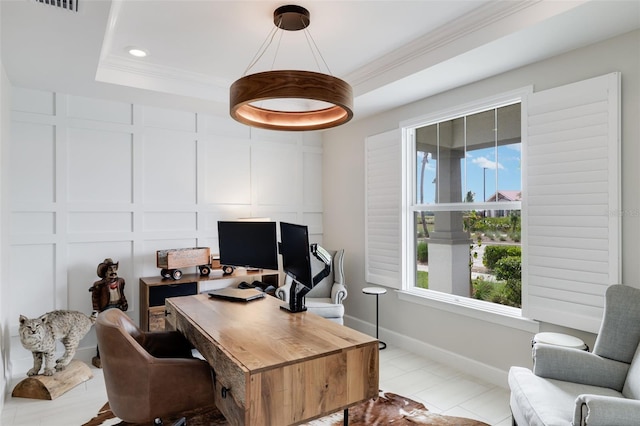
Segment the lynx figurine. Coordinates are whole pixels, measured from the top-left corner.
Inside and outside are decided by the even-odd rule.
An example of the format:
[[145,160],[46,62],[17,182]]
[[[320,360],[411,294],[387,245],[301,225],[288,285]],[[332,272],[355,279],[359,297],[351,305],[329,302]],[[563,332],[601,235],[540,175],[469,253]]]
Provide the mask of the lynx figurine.
[[33,368],[27,372],[28,377],[37,375],[42,365],[43,355],[45,360],[44,376],[50,376],[54,374],[54,365],[53,361],[56,348],[56,340],[61,340],[65,348],[64,355],[55,361],[55,370],[59,371],[64,369],[73,358],[80,341],[84,337],[96,320],[96,315],[90,317],[80,312],[63,310],[56,310],[45,314],[35,319],[29,319],[21,314],[19,318],[19,333],[21,342],[24,347],[32,352],[34,363]]

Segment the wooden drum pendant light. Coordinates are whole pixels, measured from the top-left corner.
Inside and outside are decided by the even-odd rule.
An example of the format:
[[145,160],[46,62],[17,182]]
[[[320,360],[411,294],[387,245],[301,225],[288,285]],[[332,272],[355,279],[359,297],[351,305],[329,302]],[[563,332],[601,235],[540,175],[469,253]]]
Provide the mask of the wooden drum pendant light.
[[[299,131],[327,129],[346,123],[353,117],[353,96],[351,86],[344,81],[331,75],[308,71],[284,70],[274,70],[247,75],[234,82],[230,89],[230,114],[235,120],[253,127],[275,130]],[[301,6],[289,5],[280,7],[274,11],[274,23],[278,28],[289,31],[305,29],[310,23],[309,11]],[[298,99],[322,103],[322,108],[299,110],[281,110],[258,106],[258,102],[278,100],[283,99]]]

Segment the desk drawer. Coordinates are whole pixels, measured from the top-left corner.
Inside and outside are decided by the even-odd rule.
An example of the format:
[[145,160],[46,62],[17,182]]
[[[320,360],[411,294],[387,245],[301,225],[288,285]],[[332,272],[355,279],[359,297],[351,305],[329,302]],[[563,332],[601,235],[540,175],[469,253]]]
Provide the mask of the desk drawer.
[[156,286],[149,286],[149,307],[158,306],[164,306],[166,298],[190,295],[194,295],[197,294],[197,283],[187,283],[171,284]]

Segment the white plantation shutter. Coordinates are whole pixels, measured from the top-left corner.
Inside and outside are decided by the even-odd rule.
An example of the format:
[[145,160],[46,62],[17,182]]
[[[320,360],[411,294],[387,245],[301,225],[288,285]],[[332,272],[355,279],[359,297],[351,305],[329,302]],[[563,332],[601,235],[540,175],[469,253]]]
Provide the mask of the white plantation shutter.
[[402,287],[402,273],[401,266],[402,252],[401,248],[402,240],[402,221],[401,212],[403,191],[402,186],[402,166],[401,133],[399,129],[368,137],[365,141],[365,181],[366,189],[365,198],[365,278],[367,282],[399,289]]
[[532,94],[528,98],[526,115],[525,174],[523,205],[523,252],[523,316],[590,332],[597,332],[601,321],[606,287],[620,281],[620,199],[620,155],[620,73],[612,73],[607,75]]

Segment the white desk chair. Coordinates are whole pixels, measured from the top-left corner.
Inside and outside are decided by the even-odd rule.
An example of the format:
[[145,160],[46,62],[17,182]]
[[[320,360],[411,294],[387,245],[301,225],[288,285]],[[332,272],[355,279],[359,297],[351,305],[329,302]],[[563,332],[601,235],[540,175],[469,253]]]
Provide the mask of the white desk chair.
[[[337,323],[343,324],[344,308],[343,302],[347,295],[347,290],[344,284],[344,271],[343,267],[344,253],[343,249],[335,251],[331,250],[326,250],[331,254],[332,258],[331,270],[328,276],[324,278],[306,295],[305,302],[307,310]],[[287,275],[284,285],[276,290],[276,296],[287,303],[292,279]],[[312,276],[316,275],[324,268],[324,264],[312,255],[311,262]]]

